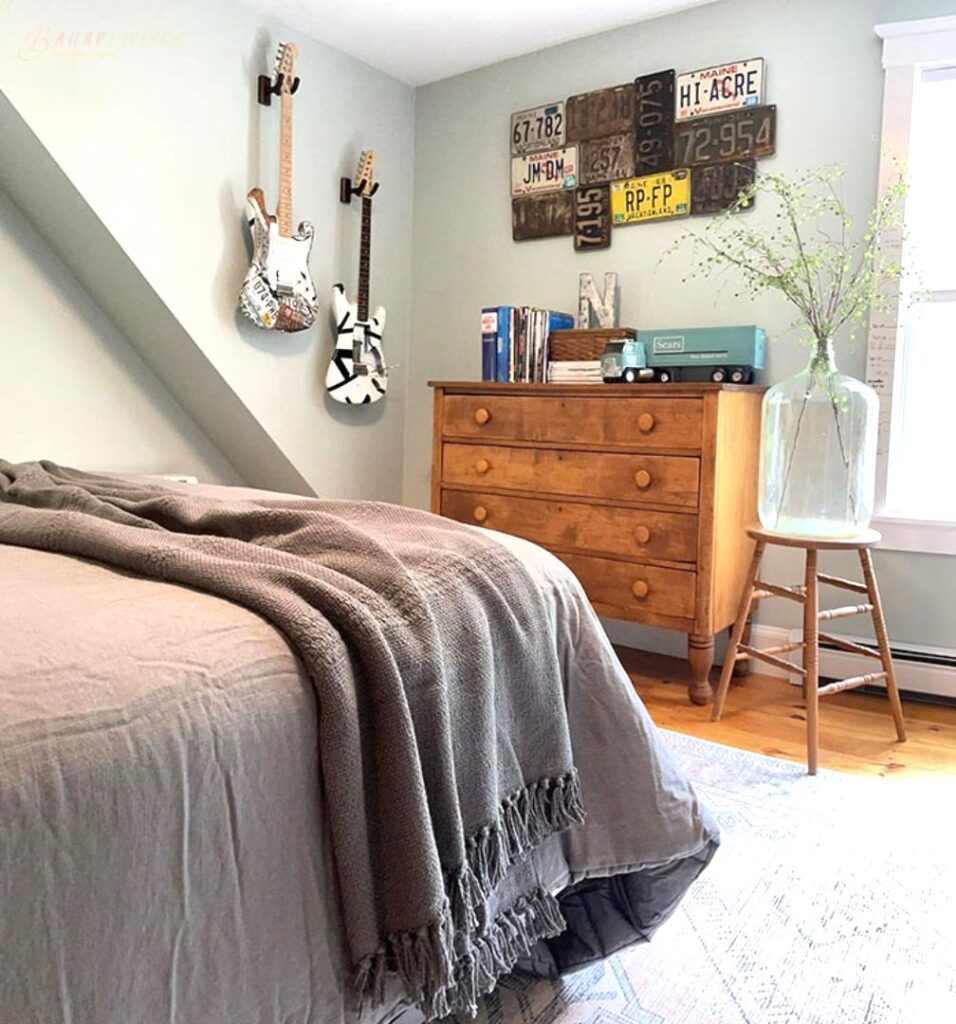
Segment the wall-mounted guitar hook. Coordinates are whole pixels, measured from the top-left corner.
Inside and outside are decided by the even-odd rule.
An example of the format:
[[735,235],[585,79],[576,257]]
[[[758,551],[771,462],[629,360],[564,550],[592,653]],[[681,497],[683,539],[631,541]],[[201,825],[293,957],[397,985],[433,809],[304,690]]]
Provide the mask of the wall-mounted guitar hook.
[[[271,106],[271,101],[272,95],[280,95],[283,83],[284,75],[280,73],[276,76],[274,81],[267,75],[259,75],[257,81],[257,95],[258,103],[265,106]],[[291,89],[292,95],[296,92],[300,84],[300,80],[297,76],[293,81]]]
[[[359,194],[364,194],[367,180],[363,179],[354,187],[350,178],[343,176],[340,180],[340,202],[346,205],[350,204],[352,197]],[[380,183],[376,182],[372,187],[368,195],[370,197],[375,195],[380,187]]]

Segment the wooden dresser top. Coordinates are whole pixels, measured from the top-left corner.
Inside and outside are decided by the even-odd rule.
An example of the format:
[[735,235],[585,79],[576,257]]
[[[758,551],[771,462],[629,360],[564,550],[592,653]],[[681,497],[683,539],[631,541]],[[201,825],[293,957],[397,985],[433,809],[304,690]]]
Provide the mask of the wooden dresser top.
[[760,394],[766,390],[765,386],[703,382],[698,383],[570,384],[542,383],[507,383],[459,380],[455,381],[429,381],[428,386],[441,389],[448,393],[486,394],[501,395],[607,397],[623,398],[648,397],[695,397],[705,393],[724,391],[745,392]]

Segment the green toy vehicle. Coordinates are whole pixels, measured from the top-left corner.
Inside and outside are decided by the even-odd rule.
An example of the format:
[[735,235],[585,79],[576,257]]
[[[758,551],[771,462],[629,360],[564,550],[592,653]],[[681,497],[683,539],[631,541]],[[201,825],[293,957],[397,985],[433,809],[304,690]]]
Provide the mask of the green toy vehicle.
[[601,358],[602,377],[606,383],[619,382],[656,381],[662,383],[683,380],[708,380],[716,382],[749,383],[753,380],[754,372],[764,366],[765,335],[763,329],[755,326],[682,329],[662,331],[639,331],[635,339],[613,339],[607,343]]

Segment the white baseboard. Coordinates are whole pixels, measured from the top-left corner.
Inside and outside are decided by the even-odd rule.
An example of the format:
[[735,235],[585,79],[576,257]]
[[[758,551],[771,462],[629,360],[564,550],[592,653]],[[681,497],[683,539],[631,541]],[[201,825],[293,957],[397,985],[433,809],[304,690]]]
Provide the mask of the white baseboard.
[[[956,699],[956,664],[938,664],[919,656],[929,654],[941,657],[956,658],[956,651],[936,649],[922,650],[905,645],[894,645],[894,664],[898,685],[904,691]],[[821,645],[819,657],[819,675],[828,679],[843,679],[872,672],[877,664],[873,659]],[[752,645],[763,648],[801,641],[802,630],[755,625],[752,636]],[[792,684],[799,685],[801,681],[799,676],[765,663],[755,662],[754,669],[762,674],[788,679]],[[802,653],[798,650],[790,653],[789,657],[797,664],[802,664]],[[846,639],[864,642],[858,637],[847,636]]]

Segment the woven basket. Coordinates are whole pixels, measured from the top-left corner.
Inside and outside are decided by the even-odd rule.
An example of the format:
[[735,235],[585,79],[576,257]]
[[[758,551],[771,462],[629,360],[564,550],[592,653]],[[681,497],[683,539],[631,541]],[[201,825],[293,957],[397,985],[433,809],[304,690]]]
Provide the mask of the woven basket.
[[591,329],[568,329],[551,331],[549,338],[550,359],[557,362],[599,360],[609,340],[636,337],[636,330],[629,328],[595,328]]

